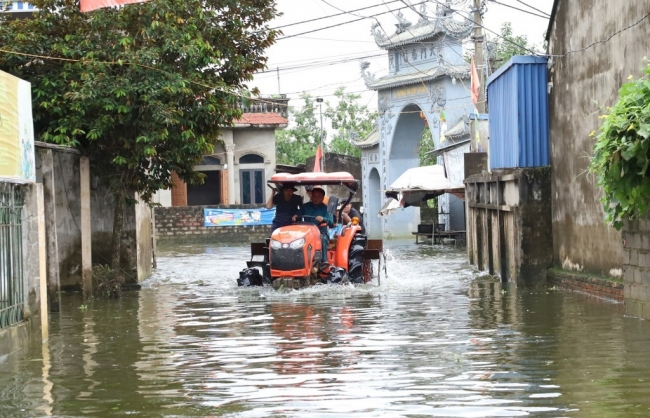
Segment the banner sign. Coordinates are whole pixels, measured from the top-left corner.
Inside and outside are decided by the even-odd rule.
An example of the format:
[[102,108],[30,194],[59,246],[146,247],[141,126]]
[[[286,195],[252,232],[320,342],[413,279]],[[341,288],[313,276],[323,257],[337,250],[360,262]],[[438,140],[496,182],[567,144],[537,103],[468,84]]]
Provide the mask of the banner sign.
[[87,12],[95,10],[101,8],[114,6],[123,5],[134,3],[140,3],[148,0],[80,0],[80,8],[81,12]]
[[271,225],[273,219],[275,215],[275,208],[269,209],[260,208],[258,209],[204,209],[204,226],[208,227],[219,226],[246,226]]
[[32,114],[31,89],[31,84],[7,73],[0,71],[0,180],[23,183],[36,181],[35,170],[34,133]]

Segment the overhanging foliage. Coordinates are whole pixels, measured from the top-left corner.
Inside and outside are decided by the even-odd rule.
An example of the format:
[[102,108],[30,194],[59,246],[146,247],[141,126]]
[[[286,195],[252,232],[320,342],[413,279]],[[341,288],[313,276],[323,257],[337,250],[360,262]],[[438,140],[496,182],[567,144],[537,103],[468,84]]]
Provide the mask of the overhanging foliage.
[[[617,229],[621,228],[625,220],[638,219],[646,214],[650,197],[649,155],[650,149],[650,64],[645,71],[646,76],[634,81],[632,75],[627,79],[631,80],[619,89],[619,101],[612,107],[607,109],[608,113],[599,117],[604,120],[599,130],[589,170],[597,176],[599,186],[603,188],[604,194],[602,200],[607,221]],[[592,132],[590,136],[595,136],[597,132]]]

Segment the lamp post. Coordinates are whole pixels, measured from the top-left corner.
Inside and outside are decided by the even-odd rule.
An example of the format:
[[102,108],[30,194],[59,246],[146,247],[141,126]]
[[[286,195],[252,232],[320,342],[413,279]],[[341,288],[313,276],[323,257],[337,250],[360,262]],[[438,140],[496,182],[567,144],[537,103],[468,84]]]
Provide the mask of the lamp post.
[[320,123],[320,144],[322,155],[323,155],[321,159],[321,172],[325,171],[324,159],[325,161],[324,154],[323,133],[322,109],[323,98],[318,97],[315,102],[319,103]]

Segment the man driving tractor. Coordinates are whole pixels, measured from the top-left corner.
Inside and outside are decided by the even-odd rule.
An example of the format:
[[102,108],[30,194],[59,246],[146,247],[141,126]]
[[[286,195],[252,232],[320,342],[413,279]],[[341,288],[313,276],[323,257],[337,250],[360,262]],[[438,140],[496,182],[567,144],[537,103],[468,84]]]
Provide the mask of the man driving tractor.
[[322,261],[321,266],[327,265],[327,250],[329,242],[328,225],[333,225],[333,219],[332,214],[328,212],[327,204],[322,203],[325,197],[325,193],[324,189],[318,186],[314,186],[311,192],[311,201],[302,205],[298,211],[298,214],[293,216],[293,220],[294,222],[301,217],[307,222],[314,223],[319,229],[321,237],[323,251],[322,252]]

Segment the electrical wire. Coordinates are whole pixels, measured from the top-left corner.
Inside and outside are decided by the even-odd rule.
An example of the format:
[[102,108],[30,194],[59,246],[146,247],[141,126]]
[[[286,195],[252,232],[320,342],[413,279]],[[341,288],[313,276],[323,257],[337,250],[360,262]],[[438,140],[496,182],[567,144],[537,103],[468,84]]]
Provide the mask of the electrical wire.
[[519,3],[524,5],[540,13],[549,17],[550,19],[550,15],[547,13],[530,5],[531,4],[526,3],[521,0],[514,0],[517,1]]
[[[49,56],[37,54],[32,54],[0,48],[0,53],[10,54],[48,60],[67,62],[80,62],[88,64],[127,65],[132,65],[158,72],[165,74],[172,74],[167,71],[146,65],[132,62],[102,61],[95,60],[77,59]],[[581,49],[569,51],[563,54],[555,55],[541,55],[547,57],[555,57],[562,58],[579,52],[583,52],[598,44],[605,43],[609,41],[617,35],[638,25],[650,16],[650,12],[637,21],[617,31],[605,39],[595,42]],[[232,90],[234,87],[211,86],[188,79],[188,83],[238,97],[248,100],[255,100],[261,103],[276,104],[275,102],[261,98],[252,98],[248,95]],[[473,19],[469,18],[468,19],[484,29],[496,34],[499,37],[523,49],[530,51],[539,56],[533,51],[503,37],[487,28],[482,25],[478,25]],[[432,0],[441,5],[446,6],[437,0]]]
[[[276,41],[292,38],[298,36],[316,32],[348,24],[371,18],[393,12],[396,10],[398,11],[403,9],[407,7],[401,7],[394,10],[390,10],[385,12],[378,13],[373,15],[366,16],[356,19],[349,21],[336,24],[307,31],[296,34],[289,35],[277,38]],[[415,5],[424,4],[429,0],[425,0]]]
[[564,54],[556,55],[547,55],[551,57],[563,58],[568,56],[579,52],[583,52],[595,46],[595,45],[608,42],[617,35],[634,27],[638,25],[645,20],[650,16],[650,12],[647,13],[637,21],[631,24],[626,27],[619,30],[608,37],[599,41],[596,41],[583,48],[576,50],[569,51]]
[[550,19],[550,16],[543,15],[526,10],[510,5],[501,2],[497,0],[489,0],[490,2],[509,8],[538,17],[545,19]]
[[[504,37],[498,33],[488,28],[483,25],[479,24],[471,17],[470,17],[468,12],[463,12],[469,15],[465,17],[468,21],[472,22],[478,27],[482,28],[487,31],[495,35],[499,38],[511,44],[527,51],[536,56],[540,56],[545,57],[545,55],[537,53],[537,52],[525,46],[518,44],[511,40]],[[431,0],[445,8],[447,6],[438,0]]]
[[[330,15],[312,19],[307,20],[293,23],[279,26],[270,29],[275,30],[287,27],[303,24],[330,18],[340,16],[346,14],[351,14],[354,12],[365,10],[378,7],[382,6],[378,4],[348,11],[345,11],[329,4],[325,2],[327,4],[341,11],[341,13]],[[387,3],[391,4],[401,1],[399,0],[392,0]]]

